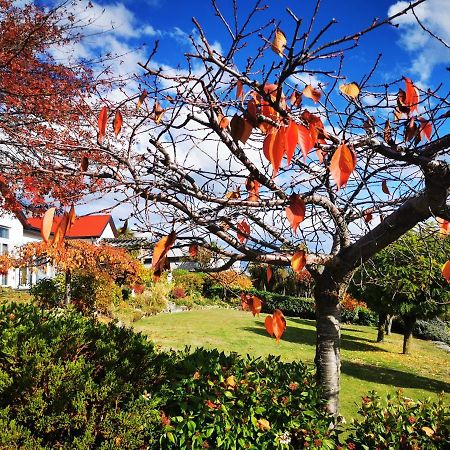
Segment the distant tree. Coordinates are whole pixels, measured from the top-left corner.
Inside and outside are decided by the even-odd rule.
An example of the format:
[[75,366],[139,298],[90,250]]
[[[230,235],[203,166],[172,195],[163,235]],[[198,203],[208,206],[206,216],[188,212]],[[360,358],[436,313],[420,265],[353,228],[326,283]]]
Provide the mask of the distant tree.
[[351,282],[349,290],[367,302],[368,306],[380,315],[378,340],[381,340],[387,316],[397,315],[402,319],[404,326],[404,332],[403,353],[410,353],[413,327],[417,319],[425,319],[434,317],[447,310],[450,300],[450,292],[448,284],[442,275],[442,266],[447,260],[450,253],[450,242],[448,238],[437,237],[434,229],[429,226],[418,230],[410,231],[397,241],[376,254],[359,268]]

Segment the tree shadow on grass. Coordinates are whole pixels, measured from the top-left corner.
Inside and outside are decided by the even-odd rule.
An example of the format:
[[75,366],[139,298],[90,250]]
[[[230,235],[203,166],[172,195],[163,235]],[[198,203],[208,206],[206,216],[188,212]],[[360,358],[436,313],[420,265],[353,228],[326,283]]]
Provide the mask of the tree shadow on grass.
[[394,369],[367,364],[363,364],[350,361],[341,361],[341,372],[352,377],[365,381],[369,381],[379,384],[392,385],[398,388],[412,388],[423,389],[437,393],[450,391],[450,384],[442,381]]
[[[283,335],[282,340],[286,342],[290,342],[315,347],[316,343],[316,331],[306,328],[288,327]],[[358,351],[365,352],[369,351],[386,352],[388,351],[386,350],[362,341],[373,342],[368,340],[358,338],[353,336],[341,335],[341,349],[348,351]],[[267,331],[263,328],[259,326],[253,327],[244,327],[243,330],[255,333],[256,334],[268,337]]]

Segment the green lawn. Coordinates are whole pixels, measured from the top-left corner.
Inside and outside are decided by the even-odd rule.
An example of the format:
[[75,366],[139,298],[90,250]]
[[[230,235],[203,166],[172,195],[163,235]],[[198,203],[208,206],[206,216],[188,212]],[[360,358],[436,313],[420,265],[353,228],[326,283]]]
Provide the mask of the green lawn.
[[[376,343],[376,332],[375,328],[344,325],[342,331],[342,378],[341,411],[345,418],[355,416],[362,396],[372,389],[383,395],[398,388],[404,388],[406,396],[416,399],[435,396],[442,391],[446,391],[446,401],[450,401],[450,355],[434,346],[430,341],[414,340],[412,355],[401,355],[402,336],[396,334],[387,337],[384,343]],[[157,344],[164,348],[180,349],[187,345],[214,348],[228,352],[233,351],[243,354],[260,355],[280,355],[287,361],[297,359],[313,364],[315,345],[315,334],[314,321],[295,318],[287,318],[287,329],[280,343],[269,337],[264,328],[264,316],[254,318],[250,313],[236,310],[218,309],[209,309],[171,314],[162,314],[140,320],[133,325],[135,329],[146,334]]]

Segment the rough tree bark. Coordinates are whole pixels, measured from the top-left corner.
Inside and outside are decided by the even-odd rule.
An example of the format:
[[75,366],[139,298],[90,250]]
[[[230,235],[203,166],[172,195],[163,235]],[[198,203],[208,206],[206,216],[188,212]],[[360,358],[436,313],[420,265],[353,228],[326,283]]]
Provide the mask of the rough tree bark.
[[404,330],[403,349],[402,353],[405,354],[409,354],[411,353],[411,349],[413,329],[416,322],[416,316],[412,314],[408,314],[403,316],[402,317],[405,327]]
[[384,313],[380,313],[379,316],[378,325],[377,342],[383,342],[384,340],[385,333],[388,320],[388,314]]

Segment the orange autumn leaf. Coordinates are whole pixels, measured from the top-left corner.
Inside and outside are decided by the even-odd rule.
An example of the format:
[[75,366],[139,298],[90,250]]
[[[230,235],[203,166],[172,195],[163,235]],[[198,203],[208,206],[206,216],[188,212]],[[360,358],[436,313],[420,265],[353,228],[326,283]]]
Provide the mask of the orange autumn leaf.
[[287,43],[286,35],[284,33],[281,29],[277,29],[271,46],[272,50],[276,53],[281,57],[283,56],[283,53]]
[[76,218],[75,209],[76,208],[72,205],[69,211],[68,216],[68,230],[67,230],[68,232],[75,222]]
[[241,302],[242,310],[245,311],[249,311],[250,309],[250,298],[249,294],[245,294],[244,292],[241,292],[240,296],[241,298]]
[[286,151],[287,165],[290,165],[292,159],[294,155],[297,144],[299,139],[298,136],[299,133],[297,124],[291,119],[288,126],[286,130]]
[[165,261],[168,252],[175,242],[176,238],[176,233],[173,229],[169,234],[158,241],[155,245],[153,250],[152,261],[152,267],[155,271],[161,271],[162,268],[167,265],[168,261]]
[[418,137],[419,129],[419,128],[414,119],[415,118],[411,118],[405,128],[405,141],[408,142]]
[[418,109],[419,98],[419,94],[417,89],[414,85],[414,84],[410,79],[405,77],[405,83],[406,87],[405,92],[405,105],[409,107],[411,113]]
[[302,100],[302,94],[295,90],[294,90],[290,98],[290,102],[292,106],[299,107],[301,106]]
[[107,107],[103,106],[100,112],[98,119],[98,140],[99,144],[101,144],[106,133],[107,119]]
[[192,258],[196,258],[198,253],[198,244],[191,244],[189,247],[189,254]]
[[239,100],[243,100],[244,97],[243,92],[243,85],[241,81],[239,79],[236,84],[236,99]]
[[154,104],[153,111],[153,119],[157,125],[158,124],[159,124],[164,114],[165,111],[166,110],[161,107],[160,103],[156,100]]
[[258,428],[262,431],[267,431],[271,429],[270,422],[267,420],[262,418],[257,420],[257,424]]
[[338,190],[343,186],[345,186],[351,174],[356,166],[356,153],[345,144],[341,144],[336,150],[333,155],[331,159],[330,166],[330,174],[336,183]]
[[60,244],[64,241],[64,238],[68,230],[69,226],[69,219],[67,214],[63,214],[63,215],[55,231],[53,240],[53,244],[59,245]]
[[383,193],[387,194],[385,195],[390,195],[390,191],[387,185],[387,181],[385,180],[383,180],[382,183],[382,189]]
[[250,225],[244,220],[243,220],[237,224],[237,230],[238,228],[237,237],[238,239],[242,244],[246,242],[250,233]]
[[266,273],[267,283],[269,284],[271,279],[273,275],[272,267],[268,266],[266,268]]
[[287,143],[287,137],[286,135],[287,127],[281,126],[275,133],[275,138],[273,144],[269,150],[270,161],[273,169],[273,173],[272,177],[276,176],[281,165],[282,160],[284,155],[286,151]]
[[360,89],[357,83],[353,82],[352,82],[348,84],[344,84],[339,86],[339,90],[345,95],[352,98],[357,98],[360,93]]
[[238,199],[241,197],[240,192],[240,187],[239,187],[234,191],[227,192],[224,197],[230,200],[234,199]]
[[304,88],[304,89],[302,93],[303,95],[304,96],[311,99],[316,103],[320,101],[322,94],[322,92],[318,89],[312,87],[314,86],[308,85]]
[[436,219],[439,225],[441,235],[445,235],[449,234],[450,230],[450,222],[442,218],[438,217],[436,217]]
[[121,130],[123,122],[123,118],[121,112],[118,110],[116,110],[115,115],[113,122],[114,134],[115,132],[116,137],[117,137]]
[[246,189],[249,195],[248,196],[248,201],[259,201],[259,191],[261,184],[257,180],[252,177],[248,177],[245,184]]
[[273,325],[273,316],[269,315],[268,315],[265,320],[265,327],[270,336],[272,337],[274,336]]
[[262,300],[257,297],[253,295],[252,294],[251,301],[251,309],[253,316],[259,315],[261,311],[262,307]]
[[218,119],[219,127],[222,129],[226,129],[230,124],[230,120],[226,117],[221,114],[218,115]]
[[48,209],[44,215],[40,232],[44,242],[48,242],[50,236],[53,223],[54,215],[56,208],[52,207]]
[[431,121],[425,119],[421,117],[419,117],[419,119],[420,123],[421,123],[419,132],[420,132],[421,139],[425,139],[428,141],[432,140],[431,139],[432,131],[433,130],[432,126]]
[[306,207],[304,202],[302,198],[297,194],[291,194],[289,201],[289,205],[285,208],[285,212],[294,233],[296,233],[298,227],[300,223],[304,220],[305,216]]
[[305,161],[309,152],[313,149],[315,142],[311,135],[310,130],[302,124],[298,124],[300,125],[297,125],[298,135],[298,143],[302,151],[303,156]]
[[143,103],[146,98],[147,98],[148,94],[146,90],[144,88],[144,90],[140,95],[138,99],[138,100],[137,104],[136,109],[139,110]]
[[303,249],[299,251],[295,252],[291,258],[291,266],[293,270],[295,273],[299,273],[302,271],[306,264],[306,253]]
[[449,259],[442,267],[442,274],[446,281],[449,282],[450,282],[450,261]]
[[277,309],[274,312],[272,318],[273,316],[272,323],[273,333],[278,343],[280,339],[284,332],[286,328],[286,320],[281,310]]

